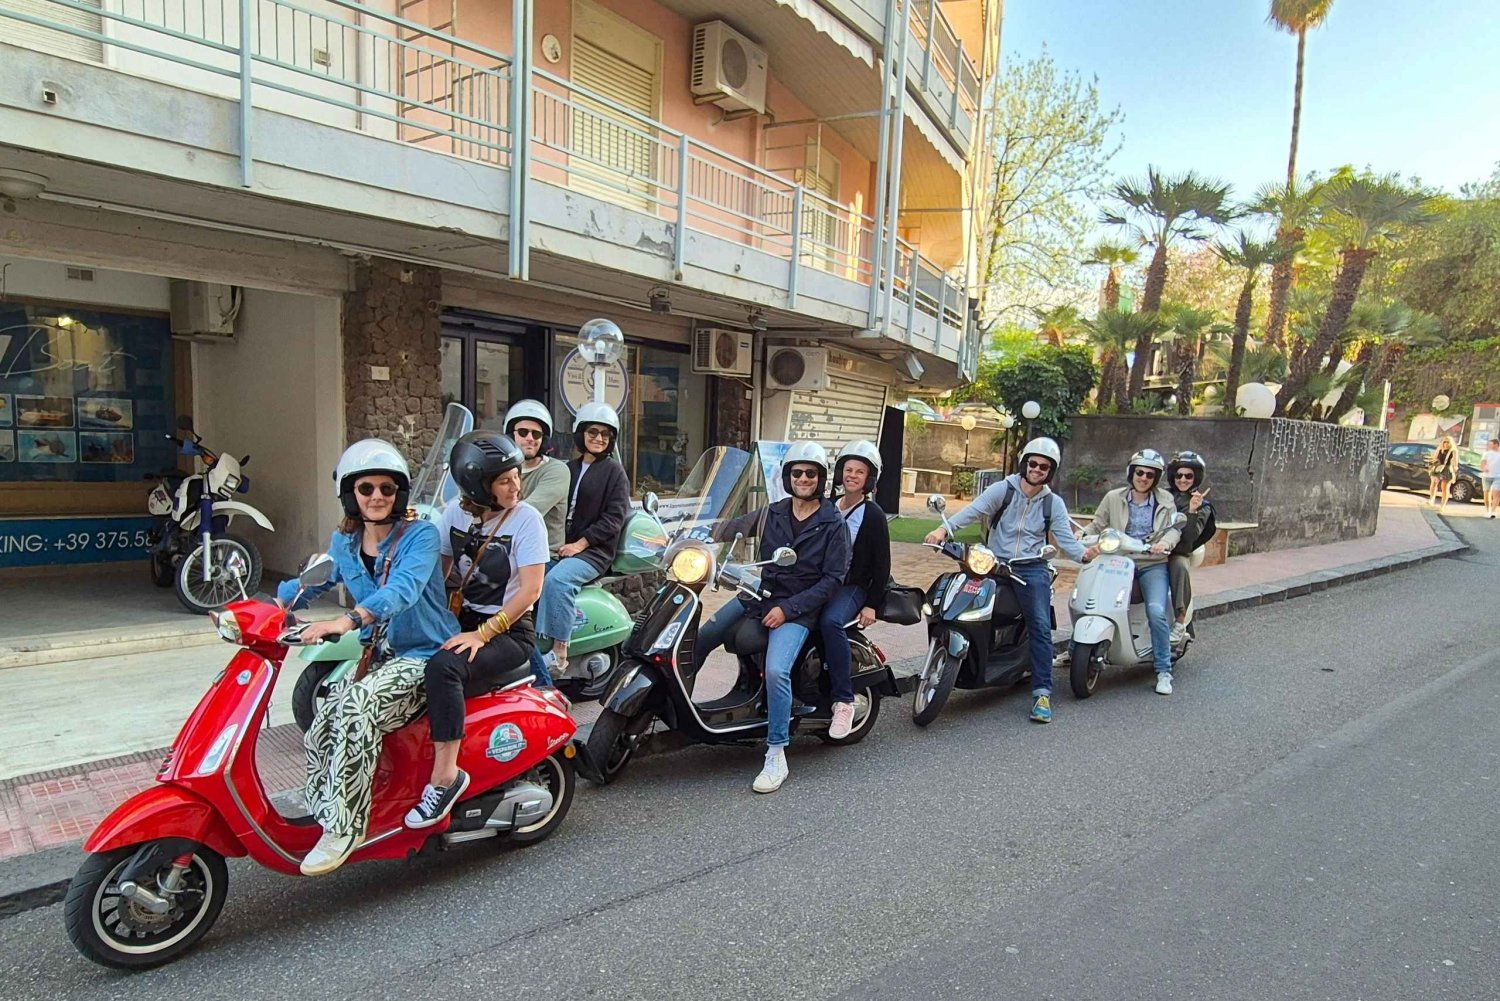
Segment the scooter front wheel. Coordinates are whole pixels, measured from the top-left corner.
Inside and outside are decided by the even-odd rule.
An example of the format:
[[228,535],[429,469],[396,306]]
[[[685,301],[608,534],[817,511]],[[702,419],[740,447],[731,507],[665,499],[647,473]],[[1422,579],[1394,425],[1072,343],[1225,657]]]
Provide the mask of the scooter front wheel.
[[292,693],[292,712],[295,723],[304,734],[309,730],[318,711],[328,694],[326,690],[327,678],[341,665],[337,662],[310,662],[298,678]]
[[1102,641],[1088,644],[1072,643],[1070,649],[1070,686],[1076,698],[1085,699],[1091,696],[1096,688],[1099,676],[1102,670],[1107,644]]
[[918,726],[926,727],[940,715],[955,685],[960,667],[959,660],[948,653],[940,637],[933,637],[913,694],[912,716]]
[[73,879],[65,899],[64,918],[69,939],[84,956],[104,966],[129,970],[146,969],[170,962],[193,947],[207,933],[221,912],[228,888],[227,868],[221,855],[201,845],[195,847],[180,871],[176,865],[183,857],[166,858],[156,872],[141,874],[135,882],[162,904],[126,897],[119,876],[144,846],[138,845],[88,856]]
[[612,709],[604,708],[596,720],[582,749],[585,776],[596,785],[608,785],[622,774],[634,754],[642,732],[651,721],[648,715],[642,723],[631,719]]

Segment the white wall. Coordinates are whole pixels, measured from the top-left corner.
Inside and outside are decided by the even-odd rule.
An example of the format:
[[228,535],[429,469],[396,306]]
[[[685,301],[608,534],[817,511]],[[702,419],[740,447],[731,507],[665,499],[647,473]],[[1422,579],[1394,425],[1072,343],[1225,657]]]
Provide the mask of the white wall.
[[234,529],[260,547],[269,572],[292,574],[311,551],[323,551],[340,514],[331,478],[343,445],[344,430],[341,349],[341,304],[337,298],[284,294],[247,289],[233,343],[194,343],[193,358],[196,427],[208,446],[250,456],[251,492],[239,498],[266,513],[276,530],[270,534],[241,518]]
[[169,282],[166,278],[93,268],[93,282],[67,279],[66,274],[68,264],[0,256],[0,272],[4,274],[0,287],[7,295],[72,303],[119,307],[166,312],[170,308]]

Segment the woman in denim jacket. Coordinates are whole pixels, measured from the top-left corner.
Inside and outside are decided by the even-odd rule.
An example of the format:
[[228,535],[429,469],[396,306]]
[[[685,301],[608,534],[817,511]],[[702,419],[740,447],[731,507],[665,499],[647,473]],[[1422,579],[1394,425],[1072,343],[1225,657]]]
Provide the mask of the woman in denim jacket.
[[[303,591],[299,607],[336,584],[343,583],[357,603],[355,609],[336,619],[307,626],[303,642],[336,637],[355,629],[371,630],[378,622],[386,627],[374,666],[361,678],[348,682],[321,706],[305,738],[308,803],[324,832],[300,866],[305,875],[321,875],[339,868],[364,838],[371,808],[372,785],[383,737],[416,717],[425,708],[424,673],[426,662],[460,627],[447,606],[439,555],[438,530],[429,522],[412,520],[407,508],[411,477],[403,456],[388,442],[370,438],[352,445],[341,458],[335,476],[345,517],[329,543],[335,570],[326,584]],[[295,596],[298,582],[289,580],[278,591],[284,605]]]

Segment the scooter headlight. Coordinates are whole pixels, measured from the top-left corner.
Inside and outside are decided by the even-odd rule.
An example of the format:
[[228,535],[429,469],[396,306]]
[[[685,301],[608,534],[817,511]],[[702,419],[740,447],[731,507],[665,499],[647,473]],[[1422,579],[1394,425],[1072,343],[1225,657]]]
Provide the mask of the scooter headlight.
[[1101,553],[1114,553],[1120,549],[1122,542],[1122,537],[1118,530],[1112,529],[1106,529],[1100,536],[1097,544]]
[[997,559],[991,550],[980,544],[975,544],[968,547],[965,558],[966,568],[973,574],[977,576],[988,576],[997,566]]
[[237,645],[242,643],[242,631],[236,615],[233,611],[226,609],[218,612],[209,613],[209,618],[214,624],[220,638],[226,641]]
[[679,581],[688,584],[697,584],[707,579],[713,561],[711,555],[704,549],[693,547],[681,549],[673,558],[671,565],[672,576]]

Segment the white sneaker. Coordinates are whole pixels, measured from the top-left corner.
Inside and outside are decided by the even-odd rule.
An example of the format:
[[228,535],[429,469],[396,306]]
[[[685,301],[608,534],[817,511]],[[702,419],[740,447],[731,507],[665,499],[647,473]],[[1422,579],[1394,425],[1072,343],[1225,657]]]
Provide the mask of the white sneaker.
[[1155,688],[1156,693],[1162,695],[1171,695],[1173,692],[1173,677],[1171,672],[1159,672]]
[[777,747],[767,749],[763,768],[754,781],[752,788],[757,793],[771,793],[777,791],[788,777],[789,772],[785,757],[784,748]]
[[855,708],[853,703],[841,703],[834,703],[831,723],[828,734],[831,739],[836,740],[846,738],[852,729]]
[[354,835],[335,835],[325,832],[313,848],[305,857],[300,866],[302,874],[308,876],[320,876],[333,871],[341,866],[353,852],[360,840]]
[[1170,640],[1171,644],[1176,645],[1185,642],[1188,636],[1186,623],[1174,622],[1171,629]]

